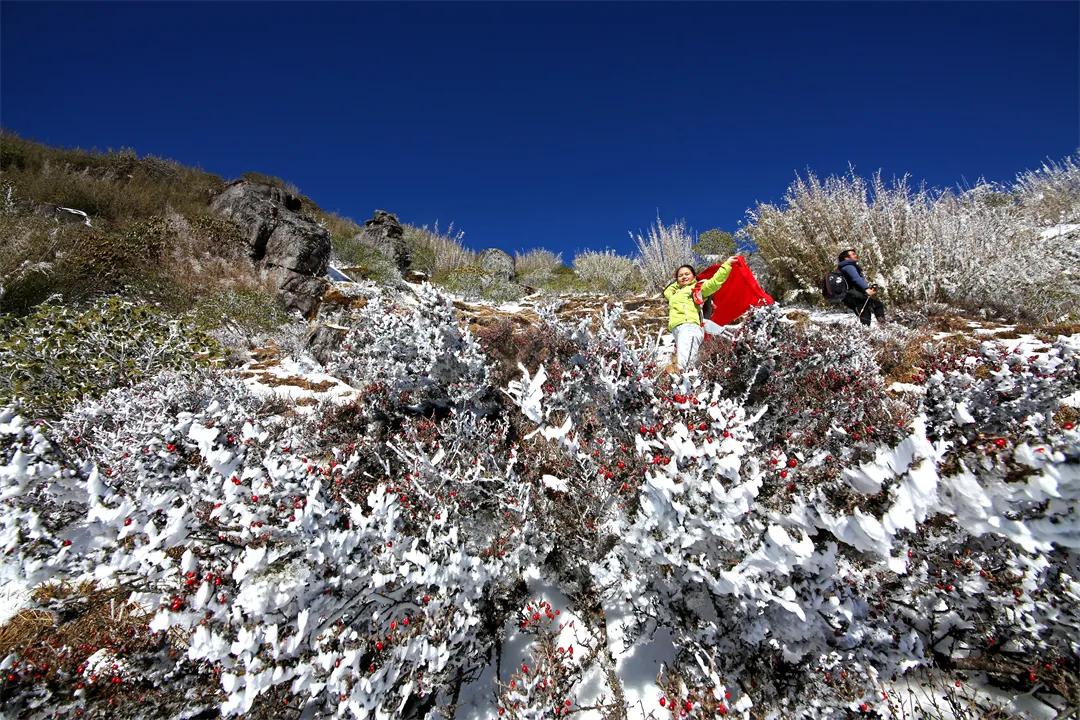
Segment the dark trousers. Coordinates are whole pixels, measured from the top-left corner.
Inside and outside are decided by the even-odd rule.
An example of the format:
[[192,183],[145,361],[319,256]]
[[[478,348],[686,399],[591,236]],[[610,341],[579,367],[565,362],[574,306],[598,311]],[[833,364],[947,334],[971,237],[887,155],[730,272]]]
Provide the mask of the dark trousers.
[[868,296],[864,291],[854,288],[850,288],[843,298],[843,304],[854,311],[858,316],[862,324],[869,327],[871,323],[871,315],[877,318],[879,323],[884,321],[884,304],[873,297]]

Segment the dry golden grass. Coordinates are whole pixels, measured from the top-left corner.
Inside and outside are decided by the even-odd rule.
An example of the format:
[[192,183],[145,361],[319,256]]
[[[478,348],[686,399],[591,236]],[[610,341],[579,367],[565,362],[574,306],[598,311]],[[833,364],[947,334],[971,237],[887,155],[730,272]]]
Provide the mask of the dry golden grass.
[[101,648],[110,648],[119,655],[152,650],[161,646],[161,640],[153,636],[148,626],[154,612],[129,601],[131,589],[123,586],[101,587],[89,582],[75,585],[65,582],[43,584],[30,595],[39,607],[22,610],[0,628],[0,655],[16,654],[28,672],[32,667],[39,680],[47,682],[59,673],[74,674],[89,656]]
[[937,315],[929,317],[928,320],[930,329],[942,332],[961,332],[970,330],[970,321],[965,318],[949,314],[951,315]]
[[928,332],[915,332],[908,335],[890,335],[880,344],[874,347],[875,355],[887,385],[894,382],[911,383],[923,372],[924,362],[932,337]]

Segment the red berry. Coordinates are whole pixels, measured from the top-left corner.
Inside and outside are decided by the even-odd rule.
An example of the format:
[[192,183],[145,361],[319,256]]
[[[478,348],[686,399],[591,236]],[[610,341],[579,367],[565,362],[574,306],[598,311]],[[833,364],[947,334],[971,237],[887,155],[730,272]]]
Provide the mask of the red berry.
[[779,474],[780,478],[786,478],[788,474],[787,470],[781,470]]
[[63,547],[67,547],[72,545],[72,541],[70,539],[67,539],[63,540],[62,545]]
[[795,458],[789,458],[787,462],[788,467],[790,468],[794,468],[797,466],[797,462]]
[[666,707],[667,701],[666,697],[662,697],[659,699],[659,703],[662,707]]
[[994,440],[994,444],[999,448],[1004,448],[1006,444],[1006,440],[1003,438],[997,438]]
[[382,651],[384,646],[382,642],[381,641],[377,641],[375,645],[377,651]]
[[868,704],[864,702],[859,705],[859,710],[864,713],[868,712],[869,708]]

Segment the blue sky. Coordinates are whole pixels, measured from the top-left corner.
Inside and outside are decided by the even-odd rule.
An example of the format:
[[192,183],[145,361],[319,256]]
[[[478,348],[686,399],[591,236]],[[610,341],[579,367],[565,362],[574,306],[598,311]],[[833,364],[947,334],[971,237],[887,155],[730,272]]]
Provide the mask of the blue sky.
[[511,251],[543,246],[566,255],[585,248],[632,251],[628,231],[646,228],[658,214],[666,221],[683,217],[694,229],[737,228],[756,201],[778,201],[797,172],[844,173],[850,163],[864,176],[878,169],[943,188],[981,177],[1008,181],[1021,170],[1074,153],[1080,146],[1080,2],[595,4],[144,3],[66,4],[4,1],[0,6],[0,125],[25,137],[56,145],[103,149],[128,147],[232,177],[251,169],[287,178],[323,207],[362,221],[376,208],[389,209],[411,224],[454,222],[474,249],[493,245]]

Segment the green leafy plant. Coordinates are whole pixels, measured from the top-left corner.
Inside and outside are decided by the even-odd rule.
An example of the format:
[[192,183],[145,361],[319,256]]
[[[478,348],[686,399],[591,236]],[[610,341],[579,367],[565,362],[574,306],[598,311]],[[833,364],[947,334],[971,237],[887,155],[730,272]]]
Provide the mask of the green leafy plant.
[[28,411],[41,415],[57,415],[85,395],[98,396],[112,388],[129,385],[141,378],[163,369],[188,367],[200,362],[207,362],[219,354],[218,344],[204,332],[197,329],[189,316],[173,316],[151,305],[133,303],[116,296],[107,296],[82,309],[49,301],[41,304],[30,314],[23,317],[0,314],[0,406],[20,400]]

